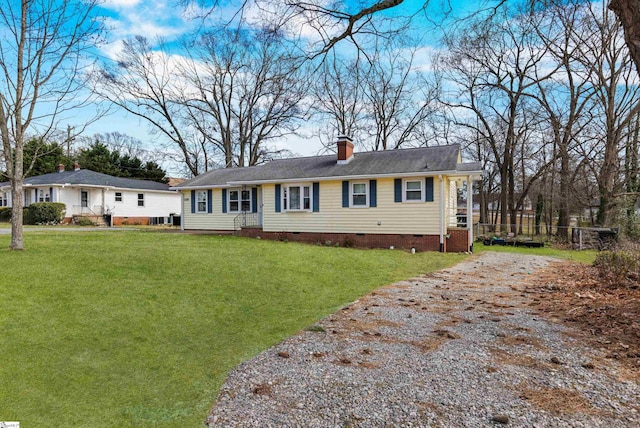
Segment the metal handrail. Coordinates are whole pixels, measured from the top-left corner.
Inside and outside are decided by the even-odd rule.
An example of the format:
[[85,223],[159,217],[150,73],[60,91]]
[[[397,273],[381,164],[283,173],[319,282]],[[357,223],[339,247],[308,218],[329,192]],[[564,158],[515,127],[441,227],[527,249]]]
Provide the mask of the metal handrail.
[[246,212],[242,212],[234,218],[234,230],[237,231],[245,227],[256,227],[261,226],[261,218],[260,213]]

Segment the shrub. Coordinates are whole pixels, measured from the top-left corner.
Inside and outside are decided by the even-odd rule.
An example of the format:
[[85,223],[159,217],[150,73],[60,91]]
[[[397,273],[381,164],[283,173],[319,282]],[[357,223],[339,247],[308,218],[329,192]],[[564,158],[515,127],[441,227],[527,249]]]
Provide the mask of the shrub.
[[89,218],[83,217],[79,217],[75,222],[76,225],[83,226],[95,226],[95,223],[91,220]]
[[53,202],[40,202],[38,203],[33,203],[26,208],[23,222],[24,224],[51,225],[58,224],[63,220],[66,208],[65,204]]
[[0,210],[0,222],[9,222],[11,219],[11,208],[9,207],[1,207]]
[[638,286],[640,283],[640,249],[637,245],[624,245],[609,251],[602,251],[598,253],[593,265],[597,268],[601,278],[614,286]]
[[355,242],[352,238],[348,237],[346,237],[343,241],[343,247],[348,248],[353,248],[356,246]]
[[34,225],[36,224],[34,219],[33,212],[27,207],[28,208],[23,208],[23,225]]

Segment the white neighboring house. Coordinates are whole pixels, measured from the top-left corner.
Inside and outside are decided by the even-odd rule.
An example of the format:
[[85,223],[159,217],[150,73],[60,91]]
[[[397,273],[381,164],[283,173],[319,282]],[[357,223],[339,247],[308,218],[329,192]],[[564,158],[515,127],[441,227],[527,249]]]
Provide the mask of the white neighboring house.
[[[87,217],[95,221],[110,215],[111,225],[134,224],[167,223],[173,215],[181,215],[181,194],[169,188],[168,184],[160,183],[153,181],[116,177],[81,168],[75,163],[73,171],[65,171],[63,165],[58,166],[58,172],[26,178],[24,182],[24,207],[36,202],[60,202],[66,205],[65,223],[71,222],[74,218]],[[10,182],[0,183],[0,206],[12,207]]]

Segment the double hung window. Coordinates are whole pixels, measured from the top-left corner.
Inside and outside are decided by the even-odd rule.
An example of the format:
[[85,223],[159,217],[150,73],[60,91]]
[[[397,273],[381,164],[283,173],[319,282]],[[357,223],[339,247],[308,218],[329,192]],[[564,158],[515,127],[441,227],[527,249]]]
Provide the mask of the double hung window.
[[423,192],[423,184],[422,180],[408,180],[404,182],[404,201],[408,202],[415,201],[424,201]]
[[48,190],[39,189],[38,192],[38,202],[50,202],[50,195]]
[[233,189],[229,191],[229,203],[228,212],[252,212],[251,190]]
[[351,185],[351,207],[369,207],[369,189],[368,183],[364,182],[352,182]]
[[292,185],[290,186],[285,186],[283,190],[283,206],[285,211],[311,211],[311,185]]
[[206,213],[207,211],[207,191],[196,191],[196,212],[199,213]]

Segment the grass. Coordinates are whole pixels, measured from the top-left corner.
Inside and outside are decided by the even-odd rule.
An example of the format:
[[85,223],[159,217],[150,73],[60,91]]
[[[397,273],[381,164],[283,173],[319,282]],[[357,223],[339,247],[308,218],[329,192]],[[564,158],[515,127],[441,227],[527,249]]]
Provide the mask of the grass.
[[499,252],[506,252],[523,254],[538,255],[561,258],[582,263],[592,264],[595,259],[597,252],[596,250],[585,250],[579,251],[568,249],[557,248],[546,244],[544,248],[532,248],[509,246],[503,246],[497,245],[487,246],[480,242],[476,242],[474,245],[474,252],[492,251]]
[[399,251],[332,248],[229,237],[182,235],[140,231],[59,233],[42,231],[25,234],[25,252],[6,251],[11,237],[0,234],[0,261],[3,270],[0,285],[0,347],[3,361],[0,365],[0,419],[20,421],[22,426],[125,427],[156,426],[200,427],[229,369],[370,291],[390,282],[454,264],[465,256],[451,254],[423,253],[413,255]]

